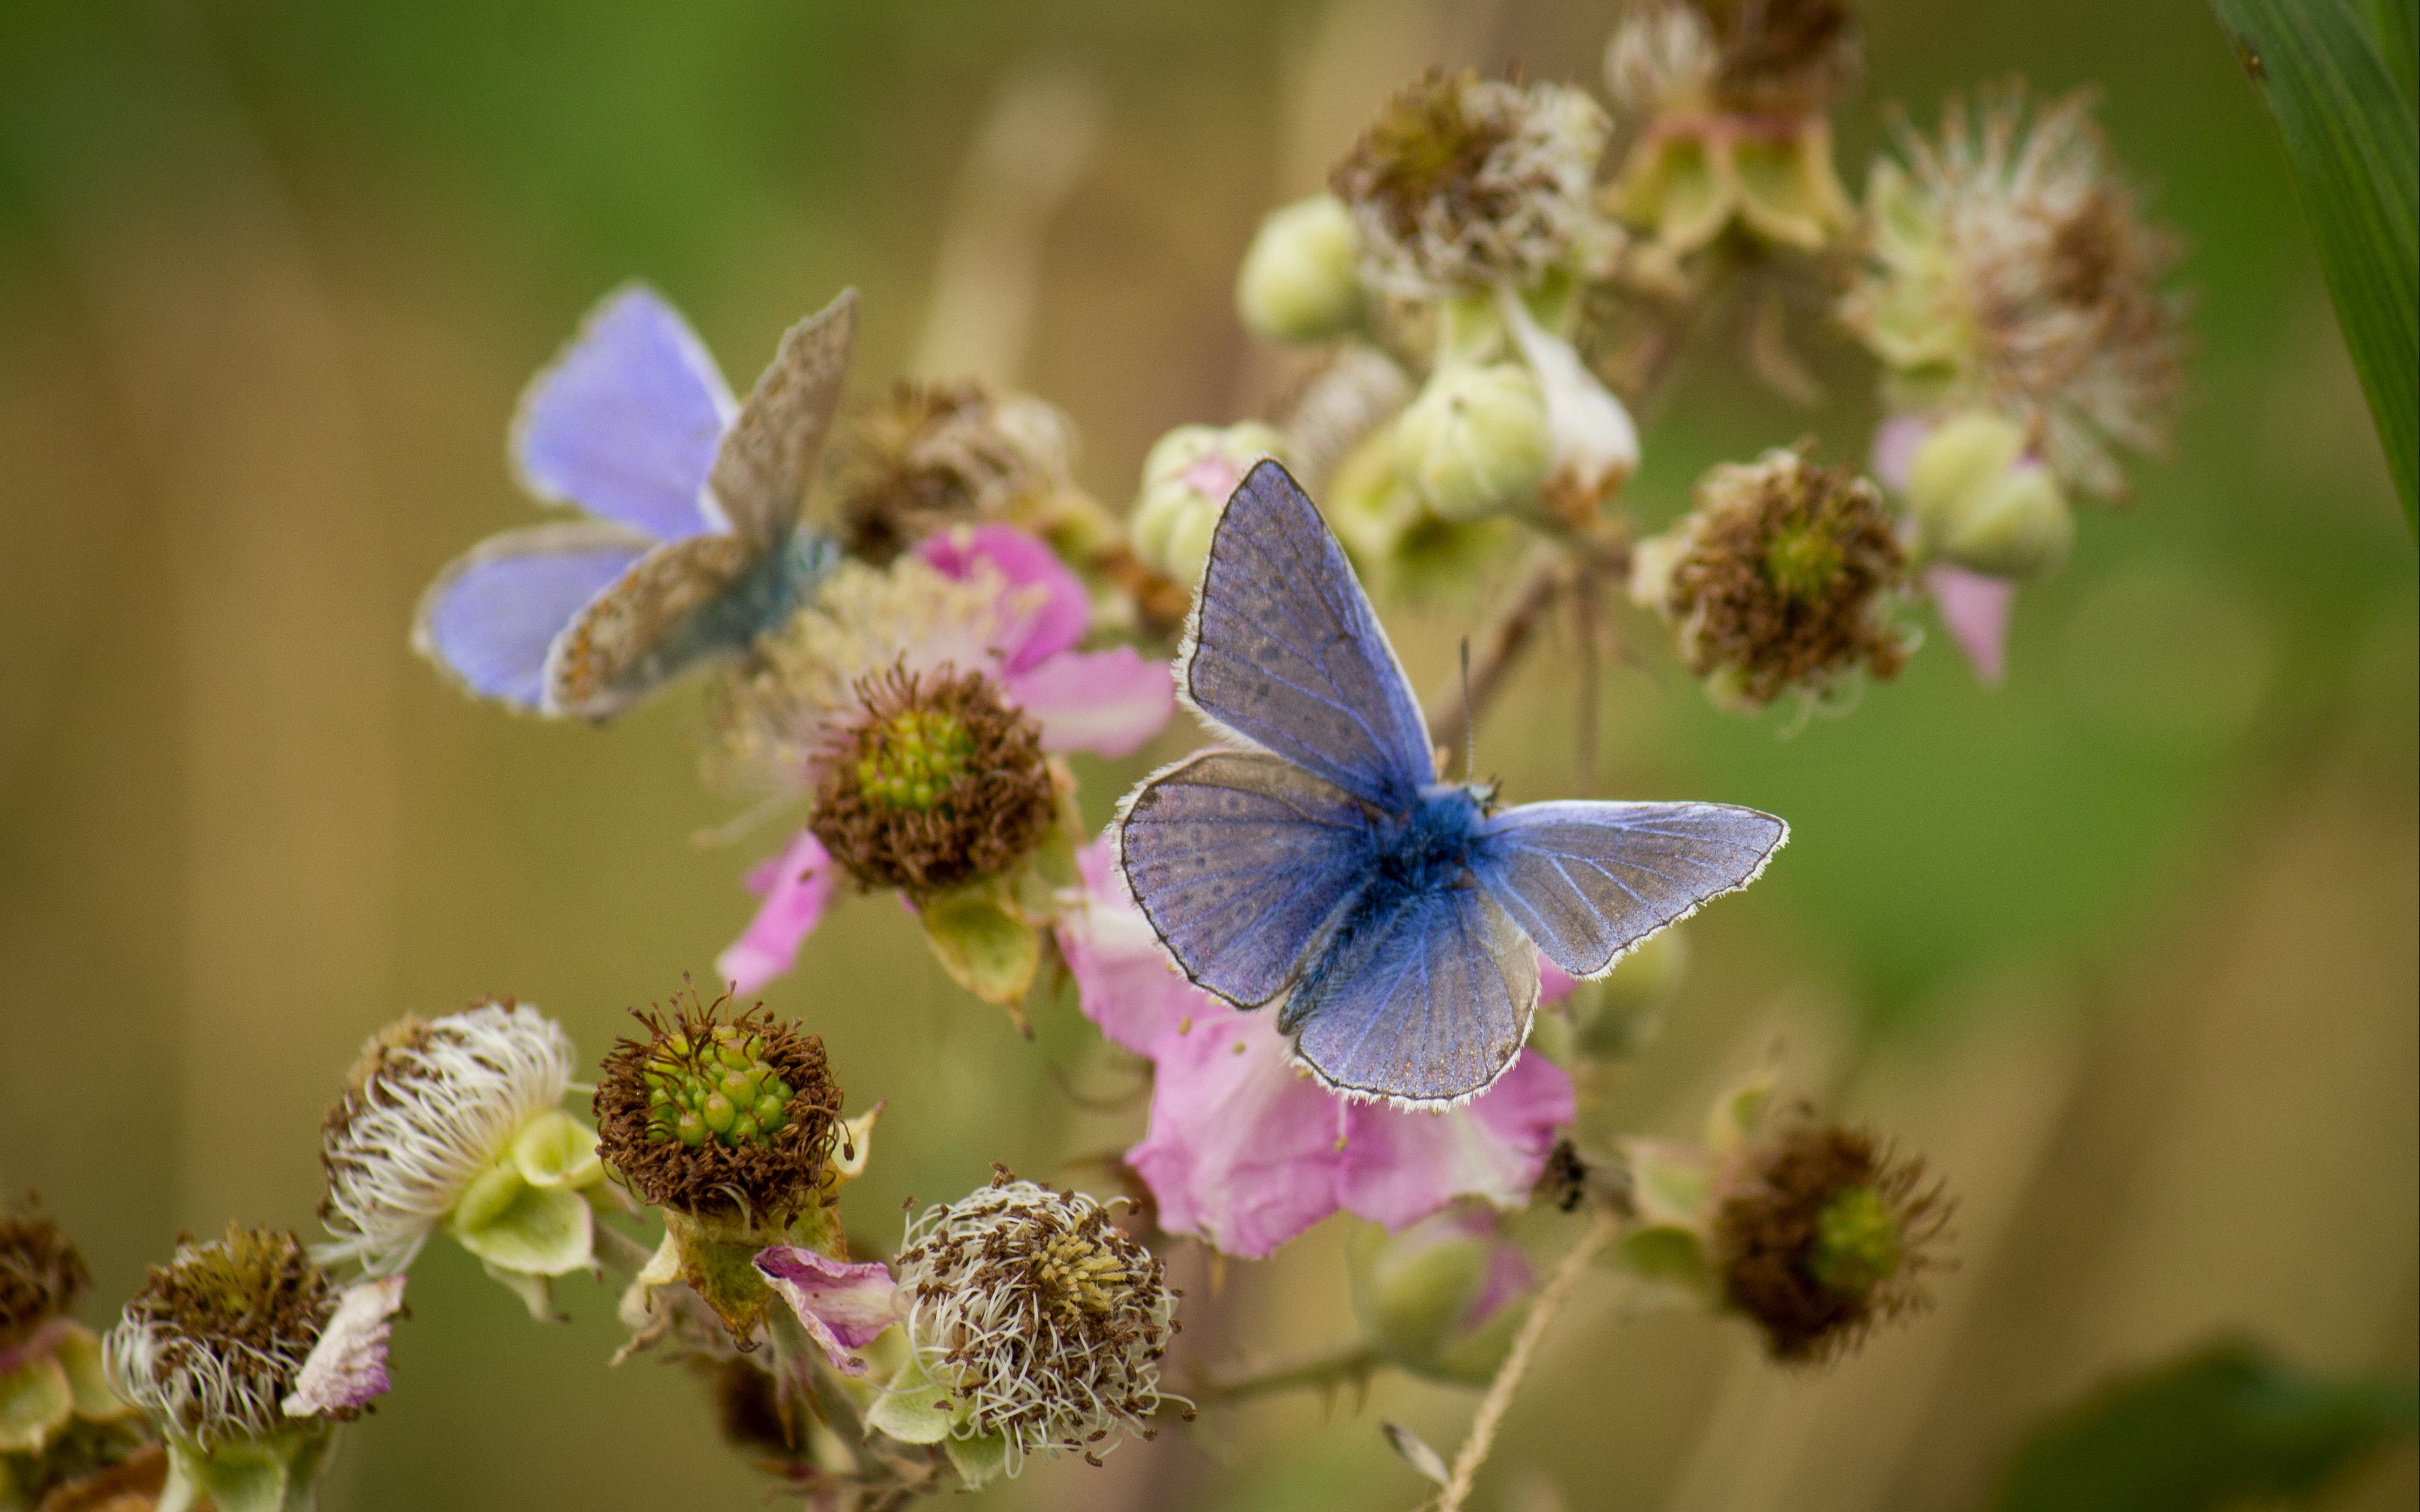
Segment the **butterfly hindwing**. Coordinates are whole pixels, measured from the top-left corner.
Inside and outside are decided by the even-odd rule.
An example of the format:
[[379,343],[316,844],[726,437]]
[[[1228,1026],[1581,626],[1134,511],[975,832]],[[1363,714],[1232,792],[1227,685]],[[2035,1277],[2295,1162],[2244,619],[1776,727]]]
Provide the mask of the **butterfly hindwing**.
[[1375,831],[1363,804],[1308,772],[1266,753],[1213,750],[1189,758],[1146,779],[1128,801],[1119,826],[1122,865],[1140,907],[1187,974],[1199,984],[1241,1006],[1264,1005],[1286,990],[1312,942],[1347,902],[1370,865]]
[[713,496],[733,529],[770,547],[797,527],[809,486],[828,438],[853,348],[858,298],[852,289],[844,291],[822,311],[791,328],[712,459],[710,484]]
[[472,692],[538,713],[545,706],[545,671],[549,651],[566,625],[633,566],[653,546],[649,538],[625,527],[602,522],[564,522],[508,532],[491,538],[444,568],[424,594],[415,615],[411,645]]
[[1425,727],[1407,679],[1338,543],[1311,502],[1280,464],[1264,460],[1240,484],[1214,530],[1179,684],[1197,710],[1235,734],[1388,811],[1404,812],[1434,770]]
[[1551,961],[1576,978],[1600,974],[1628,948],[1714,898],[1751,883],[1788,837],[1787,824],[1752,809],[1711,803],[1631,803],[1568,801],[1521,805],[1487,819],[1474,864],[1479,880]]
[[735,405],[714,363],[680,315],[650,289],[633,284],[598,303],[560,356],[525,392],[513,433],[512,454],[525,486],[542,500],[572,503],[601,518],[619,522],[661,540],[677,540],[710,529],[721,522],[705,512],[705,487]]
[[1526,1041],[1539,994],[1538,957],[1520,929],[1487,891],[1464,884],[1403,896],[1379,914],[1354,919],[1324,945],[1283,1011],[1280,1026],[1297,1029],[1296,1054],[1324,1082],[1341,1090],[1412,1104],[1451,1103],[1483,1091],[1511,1063]]

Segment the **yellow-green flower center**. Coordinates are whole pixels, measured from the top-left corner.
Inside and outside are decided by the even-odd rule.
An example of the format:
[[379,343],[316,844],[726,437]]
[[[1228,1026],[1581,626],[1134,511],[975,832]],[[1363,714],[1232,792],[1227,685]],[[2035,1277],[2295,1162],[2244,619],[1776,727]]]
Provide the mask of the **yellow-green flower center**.
[[975,753],[973,738],[961,721],[945,712],[910,707],[892,715],[876,729],[870,748],[856,764],[860,787],[869,800],[885,807],[931,810],[967,771]]
[[1901,1261],[1900,1219],[1882,1195],[1869,1186],[1854,1186],[1838,1193],[1817,1215],[1817,1242],[1809,1266],[1813,1279],[1829,1290],[1845,1295],[1862,1295],[1895,1274]]
[[1844,560],[1838,542],[1818,525],[1789,525],[1776,532],[1765,548],[1764,572],[1776,590],[1792,601],[1811,602],[1825,596],[1841,571]]
[[693,1042],[688,1035],[674,1034],[661,1041],[649,1056],[644,1071],[649,1110],[649,1139],[676,1139],[694,1149],[711,1137],[730,1148],[778,1134],[786,1121],[785,1109],[794,1090],[765,1057],[764,1037],[724,1024]]

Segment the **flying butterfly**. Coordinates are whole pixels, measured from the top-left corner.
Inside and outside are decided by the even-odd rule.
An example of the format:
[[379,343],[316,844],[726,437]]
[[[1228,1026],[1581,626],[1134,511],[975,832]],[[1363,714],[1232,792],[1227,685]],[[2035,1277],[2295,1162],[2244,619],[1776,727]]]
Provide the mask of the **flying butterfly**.
[[652,290],[634,284],[604,299],[555,363],[530,384],[513,430],[512,454],[519,479],[540,501],[575,505],[586,516],[498,533],[446,566],[422,597],[411,643],[471,692],[544,716],[600,719],[632,705],[685,671],[746,650],[757,636],[782,623],[840,561],[840,547],[802,519],[805,498],[824,447],[850,358],[857,313],[853,289],[788,331],[744,406],[737,404],[711,358],[681,316]]
[[1414,692],[1349,563],[1314,505],[1279,463],[1264,460],[1236,487],[1215,530],[1177,670],[1180,694],[1230,746],[1194,754],[1147,778],[1124,803],[1117,824],[1120,863],[1136,900],[1178,964],[1197,985],[1247,1010],[1275,1004],[1299,1060],[1334,1090],[1412,1105],[1450,1105],[1484,1090],[1512,1062],[1528,1036],[1539,992],[1539,953],[1576,978],[1602,975],[1629,949],[1717,896],[1753,882],[1789,834],[1778,817],[1724,804],[1563,801],[1498,808],[1490,787],[1440,780]]

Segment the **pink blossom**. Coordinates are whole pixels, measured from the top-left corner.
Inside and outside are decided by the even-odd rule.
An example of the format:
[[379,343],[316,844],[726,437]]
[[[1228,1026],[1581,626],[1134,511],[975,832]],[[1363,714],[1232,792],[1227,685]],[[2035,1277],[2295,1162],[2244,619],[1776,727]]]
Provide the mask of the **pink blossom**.
[[1890,417],[1877,428],[1869,451],[1869,467],[1873,477],[1893,492],[1903,495],[1907,490],[1916,455],[1930,435],[1935,423],[1930,414],[1904,413]]
[[752,994],[794,968],[799,948],[828,907],[836,884],[836,867],[812,830],[801,829],[778,857],[759,865],[747,875],[744,886],[764,900],[741,936],[717,958],[717,973],[739,995]]
[[1112,1041],[1151,1059],[1156,1074],[1146,1135],[1126,1156],[1153,1192],[1164,1229],[1198,1234],[1229,1254],[1256,1258],[1339,1210],[1400,1229],[1465,1195],[1508,1207],[1520,1205],[1538,1177],[1558,1128],[1574,1117],[1574,1093],[1567,1074],[1534,1051],[1525,1051],[1492,1088],[1461,1107],[1442,1112],[1409,1111],[1336,1095],[1297,1067],[1273,1011],[1243,1012],[1184,980],[1130,899],[1108,841],[1080,854],[1086,897],[1057,926],[1061,949],[1078,985],[1084,1011]]
[[754,1265],[839,1370],[855,1377],[866,1371],[865,1362],[852,1351],[869,1343],[895,1320],[893,1278],[883,1263],[840,1261],[805,1247],[783,1245],[765,1248],[755,1256]]
[[2015,592],[2013,583],[1942,563],[1925,571],[1924,581],[1945,624],[1985,685],[1997,685],[2004,675],[2006,638]]
[[395,1275],[359,1283],[341,1293],[338,1305],[297,1374],[295,1388],[280,1404],[289,1417],[318,1416],[361,1407],[391,1388],[388,1362],[392,1319],[402,1307],[406,1276]]
[[1045,748],[1085,751],[1111,757],[1131,754],[1158,732],[1175,709],[1173,681],[1166,664],[1143,660],[1130,646],[1090,654],[1074,649],[1090,625],[1091,603],[1080,580],[1039,540],[1001,524],[957,527],[927,537],[915,548],[920,561],[960,580],[985,566],[1001,577],[1010,611],[997,653],[1001,659],[1001,681],[1008,697],[1040,723]]

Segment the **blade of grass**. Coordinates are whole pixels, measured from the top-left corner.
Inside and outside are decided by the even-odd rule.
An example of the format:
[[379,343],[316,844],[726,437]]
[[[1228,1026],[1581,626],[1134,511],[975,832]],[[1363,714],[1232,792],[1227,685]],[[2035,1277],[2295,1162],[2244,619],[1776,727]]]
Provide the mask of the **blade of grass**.
[[[2282,138],[2346,340],[2373,413],[2409,525],[2420,531],[2420,128],[2368,23],[2341,0],[2210,0]],[[2367,9],[2380,25],[2410,28],[2411,0],[2373,0]]]

